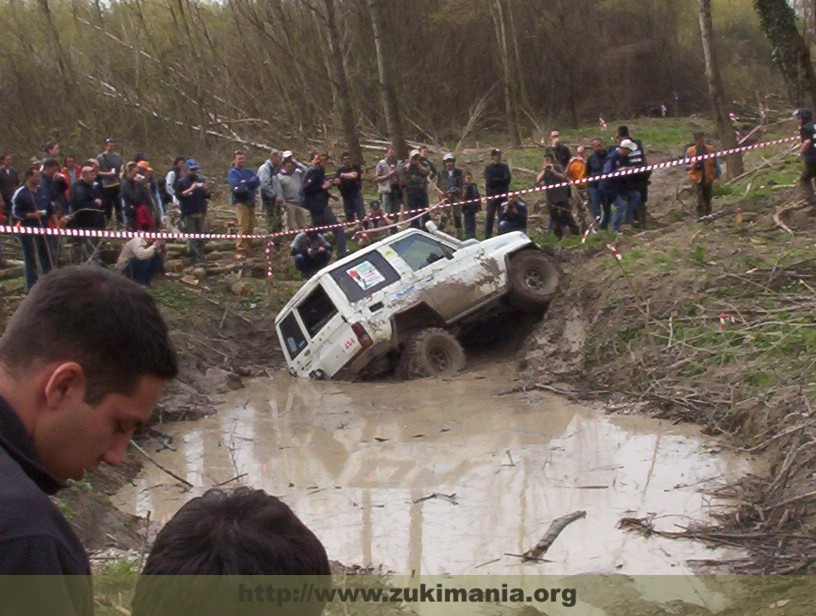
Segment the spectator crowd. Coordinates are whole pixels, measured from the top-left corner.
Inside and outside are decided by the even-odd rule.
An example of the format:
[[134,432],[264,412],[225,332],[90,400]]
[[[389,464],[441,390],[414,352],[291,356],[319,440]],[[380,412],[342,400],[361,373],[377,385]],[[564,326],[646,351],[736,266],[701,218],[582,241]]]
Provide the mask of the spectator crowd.
[[[363,184],[365,172],[348,151],[342,153],[338,164],[329,169],[332,159],[327,152],[312,152],[306,165],[292,151],[272,149],[257,170],[247,166],[246,151],[236,150],[226,176],[230,202],[234,208],[238,235],[253,236],[256,226],[256,204],[260,201],[267,233],[292,233],[291,251],[294,264],[305,278],[327,264],[333,255],[340,259],[348,253],[347,230],[361,247],[397,231],[398,221],[420,227],[435,217],[440,230],[450,229],[460,239],[477,239],[477,215],[485,204],[483,237],[515,231],[527,232],[529,206],[517,195],[508,195],[513,177],[500,149],[493,148],[483,172],[484,200],[471,170],[459,167],[454,153],[445,153],[438,168],[430,158],[427,146],[412,150],[406,160],[399,160],[395,148],[388,148],[370,176],[378,195],[366,205]],[[115,139],[107,138],[101,153],[80,163],[74,154],[61,155],[59,143],[45,144],[43,160],[35,160],[20,174],[14,167],[11,155],[0,155],[0,193],[4,218],[16,226],[100,230],[150,231],[171,228],[175,220],[181,232],[206,235],[208,203],[214,190],[195,158],[176,157],[166,172],[156,173],[146,155],[137,152],[129,162],[117,151]],[[540,142],[544,149],[543,162],[534,184],[543,191],[550,231],[560,240],[566,232],[579,236],[591,226],[620,233],[624,225],[646,227],[650,171],[604,177],[600,176],[648,164],[643,143],[631,135],[627,126],[619,126],[614,145],[595,137],[589,146],[579,145],[573,154],[556,129]],[[67,246],[71,262],[88,262],[98,252],[101,238],[75,237],[63,242],[55,235],[17,234],[24,258],[26,288],[30,288],[39,276],[55,267]],[[149,284],[153,275],[162,269],[164,242],[135,236],[123,248],[115,268],[142,284]],[[721,172],[716,158],[688,163],[696,156],[715,152],[698,132],[686,154],[690,180],[697,192],[697,217],[711,215],[712,185]],[[186,250],[194,263],[204,264],[204,239],[190,239]],[[253,240],[246,237],[237,240],[235,258],[241,260],[253,256]],[[331,203],[341,204],[344,224],[339,221]],[[320,232],[330,228],[330,239]]]

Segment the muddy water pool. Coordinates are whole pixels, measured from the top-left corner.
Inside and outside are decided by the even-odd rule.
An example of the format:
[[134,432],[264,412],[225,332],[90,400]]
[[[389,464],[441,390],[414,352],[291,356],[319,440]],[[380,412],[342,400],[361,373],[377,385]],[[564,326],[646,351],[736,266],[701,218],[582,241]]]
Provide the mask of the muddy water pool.
[[[641,537],[615,528],[620,517],[654,515],[657,528],[673,530],[706,516],[718,505],[700,490],[736,478],[750,470],[749,462],[719,451],[716,442],[700,435],[699,429],[638,417],[609,415],[544,394],[498,395],[510,388],[511,365],[500,364],[447,381],[362,384],[305,381],[282,373],[222,397],[216,414],[197,422],[165,426],[172,450],[150,440],[146,447],[155,460],[197,486],[190,491],[151,464],[113,499],[119,508],[150,517],[154,526],[166,522],[183,503],[216,484],[241,476],[227,485],[252,485],[282,498],[324,543],[330,558],[347,564],[377,565],[402,574],[507,574],[526,573],[567,574],[613,572],[651,574],[688,572],[686,560],[735,557],[733,552],[708,549],[700,543]],[[546,555],[547,563],[522,564],[517,556],[540,540],[552,519],[577,510],[586,510],[586,517],[566,527]]]

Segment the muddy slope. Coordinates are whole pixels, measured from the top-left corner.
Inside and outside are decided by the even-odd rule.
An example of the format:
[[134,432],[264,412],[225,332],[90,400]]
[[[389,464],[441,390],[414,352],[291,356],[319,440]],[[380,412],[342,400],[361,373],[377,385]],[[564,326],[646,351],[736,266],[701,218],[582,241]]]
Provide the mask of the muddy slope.
[[[649,412],[659,416],[699,423],[712,433],[732,435],[735,445],[769,459],[769,473],[726,489],[741,505],[722,517],[717,528],[691,528],[688,533],[717,544],[748,544],[753,558],[736,569],[751,572],[813,572],[816,549],[816,499],[812,479],[816,464],[816,418],[813,413],[813,366],[816,361],[816,265],[814,220],[797,207],[793,191],[781,191],[771,199],[725,206],[717,219],[707,222],[657,220],[664,228],[624,237],[619,246],[623,260],[619,262],[603,247],[570,255],[569,281],[520,355],[522,387],[563,391],[580,397],[617,400],[616,410]],[[647,519],[633,530],[650,533]]]

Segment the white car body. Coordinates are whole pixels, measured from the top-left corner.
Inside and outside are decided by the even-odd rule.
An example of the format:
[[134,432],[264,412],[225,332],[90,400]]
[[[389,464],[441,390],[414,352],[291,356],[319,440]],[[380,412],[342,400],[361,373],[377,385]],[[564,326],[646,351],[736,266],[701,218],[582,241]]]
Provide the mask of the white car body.
[[375,361],[398,353],[405,332],[426,326],[441,327],[455,334],[462,325],[483,317],[492,309],[500,306],[510,290],[508,275],[510,257],[523,250],[539,250],[529,237],[520,232],[507,233],[482,241],[462,241],[438,231],[429,223],[429,231],[409,229],[388,237],[323,268],[303,285],[277,315],[275,326],[291,375],[313,378],[353,378],[369,368]]

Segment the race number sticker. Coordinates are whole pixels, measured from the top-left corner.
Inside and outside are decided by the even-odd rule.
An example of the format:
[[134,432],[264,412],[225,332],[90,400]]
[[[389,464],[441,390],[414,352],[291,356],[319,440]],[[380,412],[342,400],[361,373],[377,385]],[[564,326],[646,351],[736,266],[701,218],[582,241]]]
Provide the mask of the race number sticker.
[[364,261],[351,268],[346,272],[364,291],[375,286],[380,283],[385,281],[385,277],[375,268],[373,264],[368,261]]
[[398,255],[389,245],[381,250],[381,255],[382,253],[383,257],[389,260],[396,258]]

